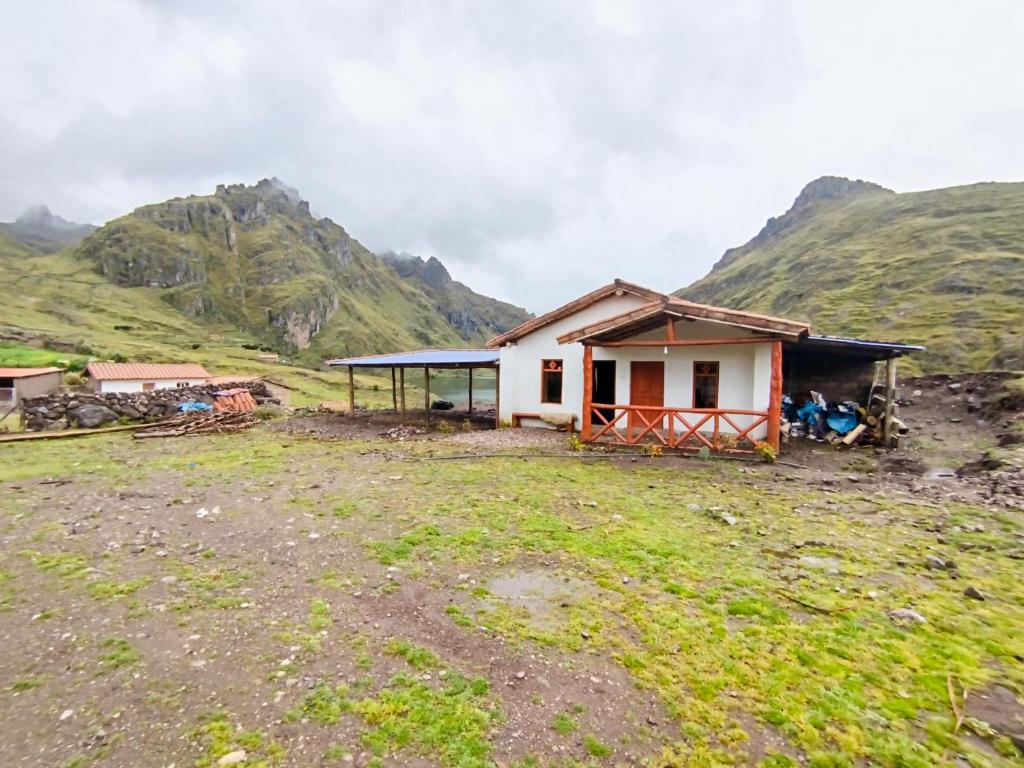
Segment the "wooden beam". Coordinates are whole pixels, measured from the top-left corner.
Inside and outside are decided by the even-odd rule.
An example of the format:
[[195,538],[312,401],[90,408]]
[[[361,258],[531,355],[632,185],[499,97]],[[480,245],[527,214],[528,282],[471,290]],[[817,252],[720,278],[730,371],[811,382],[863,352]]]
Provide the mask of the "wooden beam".
[[584,345],[583,368],[583,408],[580,440],[587,442],[591,441],[592,427],[592,407],[593,385],[593,349],[591,345]]
[[391,367],[391,378],[393,401],[393,409],[397,414],[398,408],[397,396],[396,375],[396,371],[395,367]]
[[780,441],[781,407],[783,383],[782,364],[782,343],[779,339],[772,343],[771,361],[770,398],[769,404],[767,428],[767,441],[774,449],[777,455],[780,448]]
[[676,340],[675,330],[674,323],[674,319],[670,317],[666,322],[666,339],[670,342],[675,342]]
[[429,367],[424,366],[424,373],[425,381],[424,390],[425,416],[428,426],[430,422],[430,380]]
[[501,369],[499,365],[495,370],[495,428],[499,428],[501,424],[500,417],[500,373]]
[[348,403],[350,416],[355,416],[355,395],[354,370],[353,366],[348,366]]
[[885,406],[883,416],[882,428],[883,434],[883,445],[887,448],[892,447],[893,420],[896,385],[896,360],[893,356],[886,360],[886,377]]
[[401,412],[403,419],[406,417],[406,399],[404,367],[399,369],[400,385],[400,398]]
[[684,346],[702,346],[757,343],[765,343],[777,341],[772,337],[744,337],[742,338],[707,339],[648,340],[630,340],[599,342],[589,341],[585,344],[600,347],[633,347]]
[[472,415],[473,407],[473,370],[471,367],[469,370],[468,393],[468,413]]

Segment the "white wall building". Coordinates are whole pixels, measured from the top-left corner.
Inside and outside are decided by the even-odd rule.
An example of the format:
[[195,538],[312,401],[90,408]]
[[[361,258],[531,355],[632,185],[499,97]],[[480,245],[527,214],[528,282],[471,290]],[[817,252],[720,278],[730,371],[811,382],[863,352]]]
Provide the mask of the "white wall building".
[[95,391],[105,393],[112,392],[129,393],[201,385],[209,382],[212,376],[200,365],[191,363],[169,364],[92,362],[87,365],[86,370],[93,383]]
[[572,418],[584,441],[603,440],[630,444],[657,441],[669,447],[748,448],[763,440],[778,448],[783,374],[783,344],[791,351],[791,360],[812,368],[819,357],[835,370],[873,368],[875,360],[893,358],[913,348],[897,344],[812,336],[806,323],[683,301],[621,280],[616,281],[493,339],[487,345],[500,350],[500,422],[540,426],[565,423]]

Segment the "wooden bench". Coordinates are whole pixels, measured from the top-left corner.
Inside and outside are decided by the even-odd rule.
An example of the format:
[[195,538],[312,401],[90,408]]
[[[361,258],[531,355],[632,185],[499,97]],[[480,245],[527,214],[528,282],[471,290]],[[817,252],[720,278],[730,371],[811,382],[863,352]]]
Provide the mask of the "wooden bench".
[[[543,420],[543,416],[539,413],[513,412],[511,416],[511,426],[514,428],[520,428],[522,419],[528,419]],[[575,427],[576,417],[574,414],[569,423],[565,425],[558,427],[558,429],[564,429],[571,434],[576,432]]]

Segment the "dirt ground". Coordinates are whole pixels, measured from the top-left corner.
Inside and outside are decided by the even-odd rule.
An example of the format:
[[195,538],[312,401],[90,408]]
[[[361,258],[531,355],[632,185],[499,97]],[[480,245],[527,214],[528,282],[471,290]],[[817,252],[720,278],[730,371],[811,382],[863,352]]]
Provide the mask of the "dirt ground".
[[[1018,414],[985,409],[996,383],[926,380],[907,383],[901,415],[914,430],[897,453],[793,442],[782,457],[793,465],[569,452],[565,435],[541,430],[484,430],[451,418],[445,431],[400,430],[393,415],[303,414],[238,435],[134,441],[127,435],[0,447],[0,648],[0,751],[5,766],[485,766],[692,766],[1019,765],[1024,744],[1024,586],[1024,514],[1019,486],[982,469],[955,473],[996,445]],[[965,727],[952,734],[947,677],[968,689]],[[921,614],[927,623],[902,625],[900,608]],[[452,458],[505,452],[527,458]],[[985,600],[963,597],[973,585]]]

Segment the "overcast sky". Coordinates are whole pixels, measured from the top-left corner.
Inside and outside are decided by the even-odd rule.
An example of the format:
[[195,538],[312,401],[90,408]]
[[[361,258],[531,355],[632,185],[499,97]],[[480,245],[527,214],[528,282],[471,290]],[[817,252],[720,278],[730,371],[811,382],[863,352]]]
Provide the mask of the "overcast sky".
[[143,204],[276,174],[372,250],[394,249],[441,257],[457,280],[539,312],[618,276],[671,291],[703,275],[725,249],[753,237],[767,217],[784,211],[805,183],[823,173],[865,178],[903,192],[984,180],[1024,180],[1024,2],[891,2],[574,2],[499,0],[492,2],[256,2],[102,2],[3,2],[0,30],[0,220],[10,220],[31,204],[44,203],[68,219],[101,223]]

